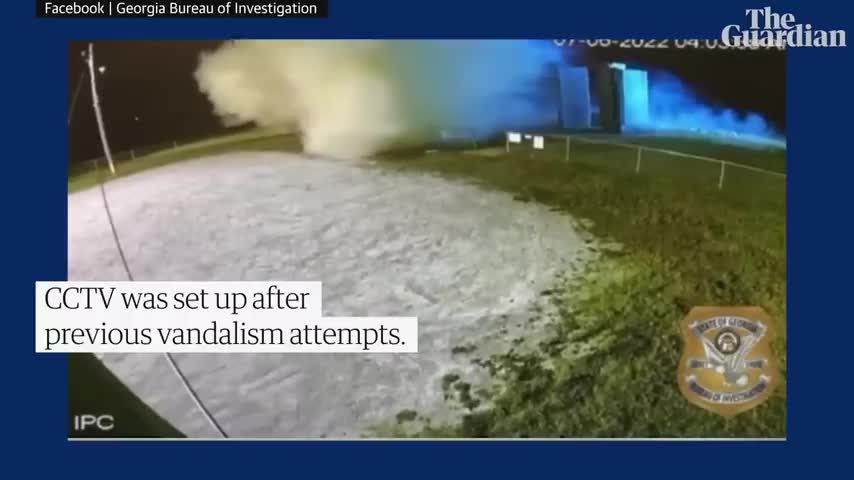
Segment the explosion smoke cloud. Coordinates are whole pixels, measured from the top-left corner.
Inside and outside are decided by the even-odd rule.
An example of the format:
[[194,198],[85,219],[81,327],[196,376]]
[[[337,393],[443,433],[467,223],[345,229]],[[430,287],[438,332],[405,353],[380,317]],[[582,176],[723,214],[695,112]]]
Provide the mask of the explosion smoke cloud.
[[706,133],[720,133],[746,135],[772,142],[784,142],[783,136],[759,114],[751,112],[738,112],[729,108],[711,106],[702,101],[690,88],[673,75],[660,71],[651,71],[650,75],[649,92],[649,123],[641,127],[664,131],[698,131]]
[[559,60],[559,51],[541,42],[481,40],[348,40],[240,40],[226,43],[217,50],[202,55],[196,77],[200,90],[209,97],[218,115],[229,125],[252,124],[300,132],[306,152],[335,156],[365,156],[402,142],[417,141],[435,137],[441,129],[464,129],[468,135],[484,136],[512,126],[545,124],[552,120],[555,110],[539,100],[536,85],[549,63]]

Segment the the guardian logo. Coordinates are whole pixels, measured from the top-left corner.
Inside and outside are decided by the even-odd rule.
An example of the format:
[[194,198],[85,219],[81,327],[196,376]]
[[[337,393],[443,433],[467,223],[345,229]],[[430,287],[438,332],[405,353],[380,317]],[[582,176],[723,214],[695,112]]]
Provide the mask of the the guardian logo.
[[734,24],[726,26],[722,31],[721,40],[729,47],[770,48],[825,47],[846,47],[846,32],[842,30],[833,30],[829,31],[814,29],[812,25],[797,23],[793,14],[789,13],[780,14],[772,11],[770,7],[765,7],[761,9],[747,9],[745,14],[749,19],[749,24],[747,28]]

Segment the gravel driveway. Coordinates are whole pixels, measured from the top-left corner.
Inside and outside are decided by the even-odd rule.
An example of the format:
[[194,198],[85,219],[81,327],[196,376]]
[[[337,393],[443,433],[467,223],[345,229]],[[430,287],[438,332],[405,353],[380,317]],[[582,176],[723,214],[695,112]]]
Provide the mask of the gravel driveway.
[[[419,354],[176,354],[177,361],[215,417],[232,437],[358,438],[372,425],[391,420],[403,408],[446,419],[456,415],[443,400],[439,379],[450,370],[473,373],[472,358],[509,347],[521,319],[527,319],[540,294],[572,261],[586,254],[571,218],[535,204],[514,201],[511,195],[424,174],[394,172],[356,162],[325,160],[280,153],[237,153],[183,162],[108,182],[107,193],[131,270],[137,280],[322,280],[325,316],[419,316]],[[103,361],[144,400],[190,437],[216,436],[178,382],[161,354],[110,354]],[[69,195],[69,280],[125,280],[97,187]],[[451,354],[454,347],[471,344],[477,347],[471,354]]]

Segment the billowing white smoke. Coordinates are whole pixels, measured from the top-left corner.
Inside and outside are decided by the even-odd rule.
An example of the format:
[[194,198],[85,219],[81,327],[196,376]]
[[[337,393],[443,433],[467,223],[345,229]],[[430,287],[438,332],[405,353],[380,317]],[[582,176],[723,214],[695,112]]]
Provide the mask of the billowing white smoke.
[[290,129],[301,133],[305,151],[335,156],[365,156],[402,141],[416,141],[443,129],[464,129],[474,135],[486,135],[504,127],[547,122],[554,109],[543,108],[536,98],[536,82],[543,76],[545,64],[556,60],[557,51],[538,43],[525,41],[335,40],[244,40],[224,43],[217,51],[203,54],[196,75],[200,89],[209,97],[218,115],[229,125],[254,123],[260,126]]

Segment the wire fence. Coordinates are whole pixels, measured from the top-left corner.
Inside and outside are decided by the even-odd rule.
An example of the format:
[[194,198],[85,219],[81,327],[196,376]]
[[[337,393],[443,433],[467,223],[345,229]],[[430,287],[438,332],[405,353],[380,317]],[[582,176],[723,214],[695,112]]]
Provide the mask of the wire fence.
[[[117,165],[133,161],[137,158],[157,152],[178,148],[180,142],[173,141],[139,147],[119,152],[111,152],[113,162]],[[106,156],[99,157],[80,162],[76,162],[68,165],[68,177],[71,178],[95,170],[99,165],[103,166],[106,165]]]
[[[707,185],[712,185],[719,190],[746,190],[769,187],[785,188],[786,174],[780,171],[716,157],[637,143],[619,141],[612,138],[595,138],[590,135],[542,134],[531,134],[507,132],[505,136],[505,146],[507,153],[524,149],[533,157],[559,161],[569,164],[579,162],[604,166],[616,171],[638,175],[653,175],[695,180]],[[196,144],[203,139],[195,138],[180,142],[175,140],[112,153],[113,162],[118,166],[148,155],[165,152]],[[106,164],[106,157],[101,157],[68,165],[68,178],[90,172]],[[260,131],[238,134],[247,139],[262,138],[275,134]],[[477,148],[478,143],[463,135],[467,139],[465,145],[470,148],[469,141]],[[685,160],[693,162],[689,168]],[[771,181],[769,186],[767,181],[760,183],[760,179]],[[745,147],[742,152],[751,150]]]
[[[746,189],[768,186],[772,188],[785,188],[786,174],[780,171],[721,158],[636,143],[627,143],[608,138],[593,138],[583,135],[544,135],[507,132],[505,148],[508,153],[524,147],[532,157],[541,157],[566,163],[581,162],[599,165],[627,173],[675,177],[681,179],[690,177],[707,185],[712,185],[719,190]],[[756,163],[761,163],[770,155],[756,153]],[[751,152],[746,146],[741,152]],[[690,167],[685,164],[686,160],[692,162]],[[678,144],[679,138],[671,139]],[[734,151],[734,147],[728,146],[730,150]]]
[[[124,166],[129,166],[136,160],[155,154],[160,155],[187,149],[197,149],[202,150],[219,145],[229,145],[255,141],[273,137],[285,136],[287,134],[277,130],[256,129],[236,129],[220,133],[219,135],[195,137],[178,140],[172,140],[155,144],[140,146],[117,152],[111,152],[111,157],[115,167],[120,169]],[[108,162],[106,156],[95,158],[68,164],[68,175],[69,179],[95,171],[100,166],[105,168]]]

